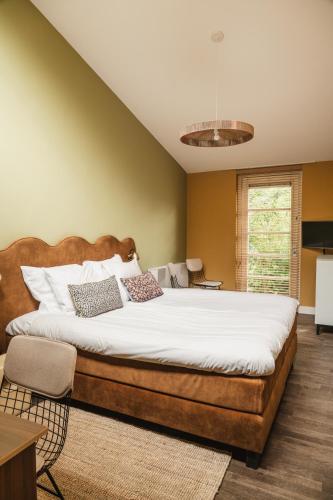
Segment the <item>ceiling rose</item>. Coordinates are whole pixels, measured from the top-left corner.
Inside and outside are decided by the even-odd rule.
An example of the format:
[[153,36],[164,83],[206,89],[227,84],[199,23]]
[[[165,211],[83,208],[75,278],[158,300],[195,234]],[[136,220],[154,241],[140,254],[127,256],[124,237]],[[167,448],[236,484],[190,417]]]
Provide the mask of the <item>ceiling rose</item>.
[[[215,116],[215,120],[199,122],[185,127],[180,136],[180,141],[187,145],[199,147],[226,147],[241,144],[250,141],[254,135],[254,127],[248,123],[236,120],[218,120],[218,89],[219,85],[218,78],[218,54],[217,52],[216,71]],[[224,35],[222,31],[218,31],[211,34],[211,40],[216,43],[220,43],[224,39]]]

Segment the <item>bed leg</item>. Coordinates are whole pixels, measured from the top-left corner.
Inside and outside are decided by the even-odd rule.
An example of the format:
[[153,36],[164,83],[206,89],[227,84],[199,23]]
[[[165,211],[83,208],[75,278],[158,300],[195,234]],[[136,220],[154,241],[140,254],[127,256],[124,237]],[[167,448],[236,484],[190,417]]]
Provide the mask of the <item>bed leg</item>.
[[246,457],[246,466],[253,469],[257,469],[259,467],[262,455],[262,454],[254,452],[248,451],[247,450]]
[[320,335],[320,329],[321,325],[317,324],[316,327],[316,335]]

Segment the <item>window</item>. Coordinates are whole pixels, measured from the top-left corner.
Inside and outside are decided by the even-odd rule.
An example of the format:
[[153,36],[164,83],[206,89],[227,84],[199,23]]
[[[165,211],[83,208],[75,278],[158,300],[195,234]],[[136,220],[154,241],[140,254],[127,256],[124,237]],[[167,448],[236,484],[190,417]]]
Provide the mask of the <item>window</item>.
[[269,174],[248,174],[238,176],[237,204],[237,289],[243,291],[276,293],[299,297],[299,282],[301,207],[301,183],[302,175],[301,171],[294,171],[289,173],[284,172]]

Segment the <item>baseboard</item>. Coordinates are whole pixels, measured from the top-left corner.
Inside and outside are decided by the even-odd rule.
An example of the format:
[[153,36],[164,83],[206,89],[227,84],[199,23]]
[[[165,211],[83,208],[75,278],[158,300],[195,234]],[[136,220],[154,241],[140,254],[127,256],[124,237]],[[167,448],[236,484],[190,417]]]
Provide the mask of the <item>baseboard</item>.
[[298,312],[301,314],[315,315],[315,307],[304,306],[300,305],[298,309]]

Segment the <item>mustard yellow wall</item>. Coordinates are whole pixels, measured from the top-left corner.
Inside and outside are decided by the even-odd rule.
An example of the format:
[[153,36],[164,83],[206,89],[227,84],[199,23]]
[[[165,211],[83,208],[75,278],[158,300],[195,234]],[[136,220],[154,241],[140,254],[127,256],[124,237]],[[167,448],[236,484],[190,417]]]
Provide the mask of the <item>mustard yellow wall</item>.
[[192,174],[188,175],[187,228],[187,257],[202,257],[206,267],[206,276],[211,279],[218,279],[223,280],[225,289],[235,289],[235,243],[236,221],[236,171],[218,171],[214,172]]
[[[225,280],[225,288],[233,289],[235,285],[235,236],[236,206],[236,171],[220,171],[188,175],[187,252],[188,257],[201,256],[206,266],[208,277]],[[303,220],[333,219],[333,161],[331,162],[323,162],[303,165],[303,181],[302,214]],[[301,257],[301,304],[307,306],[315,306],[315,268],[318,251],[308,250],[303,249]]]
[[0,242],[1,249],[17,238],[31,235],[41,237],[51,244],[68,235],[80,235],[93,242],[101,234],[113,234],[120,238],[131,236],[135,238],[144,267],[184,258],[186,230],[186,174],[161,146],[33,6],[28,0],[0,0]]
[[[302,216],[303,220],[333,220],[333,161],[303,165],[303,186],[302,209]],[[315,302],[315,282],[316,258],[320,252],[314,250],[302,249],[301,270],[301,304],[307,306],[314,306]]]

